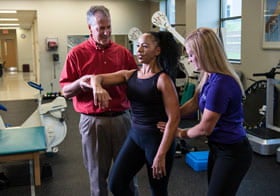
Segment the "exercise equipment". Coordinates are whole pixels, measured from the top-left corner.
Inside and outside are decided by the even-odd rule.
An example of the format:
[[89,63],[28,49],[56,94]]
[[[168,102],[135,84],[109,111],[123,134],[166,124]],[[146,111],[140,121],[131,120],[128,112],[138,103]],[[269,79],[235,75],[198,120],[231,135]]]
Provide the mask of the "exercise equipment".
[[141,30],[140,29],[136,27],[132,27],[129,31],[128,34],[128,38],[130,41],[134,41],[133,42],[138,40],[138,39],[142,34]]
[[154,25],[158,27],[163,28],[167,30],[171,33],[172,33],[175,38],[184,46],[184,39],[170,24],[167,17],[164,13],[160,11],[156,11],[152,16],[151,20]]
[[138,40],[138,39],[142,34],[141,30],[140,29],[136,27],[131,27],[133,28],[129,29],[128,36],[129,41],[130,39],[132,53],[135,55],[137,55],[137,44],[136,44]]
[[[65,98],[59,95],[50,102],[46,103],[42,103],[42,98],[41,93],[43,90],[42,86],[29,80],[28,85],[40,91],[38,98],[38,106],[36,110],[23,122],[19,128],[30,128],[43,126],[45,130],[46,140],[47,147],[46,152],[58,152],[58,146],[64,139],[66,137],[67,129],[66,123],[64,119],[64,112],[67,106]],[[5,130],[14,128],[16,127],[7,127],[3,121],[2,117],[0,115],[0,129]],[[2,108],[6,109],[3,105]]]
[[275,79],[275,75],[280,73],[275,70],[280,69],[280,62],[278,65],[272,68],[269,72],[263,73],[256,73],[252,76],[264,76],[268,79],[264,80],[257,81],[248,88],[245,92],[246,96],[243,103],[244,109],[244,126],[247,131],[247,135],[252,147],[253,151],[262,155],[274,155],[280,145],[280,105],[279,107],[280,99],[280,80]]

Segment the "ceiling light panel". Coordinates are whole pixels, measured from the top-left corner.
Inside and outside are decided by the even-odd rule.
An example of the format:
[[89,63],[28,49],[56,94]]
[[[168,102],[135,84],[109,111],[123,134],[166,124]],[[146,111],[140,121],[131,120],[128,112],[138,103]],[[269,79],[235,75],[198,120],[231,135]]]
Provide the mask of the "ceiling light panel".
[[15,10],[0,10],[0,14],[7,14],[5,13],[9,14],[13,14],[18,12]]
[[0,18],[0,21],[18,21],[18,18]]

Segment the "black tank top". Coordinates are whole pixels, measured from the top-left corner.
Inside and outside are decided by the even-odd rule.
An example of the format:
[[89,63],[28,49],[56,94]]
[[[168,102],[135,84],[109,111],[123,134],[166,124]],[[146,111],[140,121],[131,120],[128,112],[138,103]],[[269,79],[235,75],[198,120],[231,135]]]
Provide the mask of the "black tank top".
[[137,129],[152,130],[157,129],[156,124],[160,121],[167,121],[167,116],[165,110],[161,92],[157,88],[157,84],[158,78],[162,72],[156,74],[150,78],[145,79],[141,79],[137,78],[137,72],[136,70],[128,81],[128,89],[127,94],[131,104],[132,126]]

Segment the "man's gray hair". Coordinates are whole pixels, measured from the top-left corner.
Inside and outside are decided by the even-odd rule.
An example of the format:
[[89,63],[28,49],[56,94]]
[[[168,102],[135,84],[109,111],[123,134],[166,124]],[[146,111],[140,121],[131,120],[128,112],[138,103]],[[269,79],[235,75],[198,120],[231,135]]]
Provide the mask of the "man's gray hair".
[[109,17],[110,17],[110,13],[109,9],[102,5],[97,5],[95,6],[91,6],[89,10],[87,12],[87,23],[90,25],[94,25],[95,21],[94,19],[93,21],[94,16],[96,12],[101,12],[104,16]]

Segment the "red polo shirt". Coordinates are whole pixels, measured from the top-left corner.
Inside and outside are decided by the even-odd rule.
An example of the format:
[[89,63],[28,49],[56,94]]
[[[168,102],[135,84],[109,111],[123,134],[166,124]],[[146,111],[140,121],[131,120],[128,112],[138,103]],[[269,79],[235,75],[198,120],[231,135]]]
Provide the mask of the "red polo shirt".
[[[65,63],[61,73],[60,80],[60,84],[62,88],[66,85],[73,82],[81,77],[81,76],[91,74],[98,74],[114,72],[120,70],[126,69],[128,70],[137,68],[136,63],[130,51],[126,48],[113,42],[112,41],[107,48],[103,49],[98,48],[92,38],[89,38],[88,40],[74,47],[67,55]],[[112,98],[109,104],[109,107],[105,110],[116,111],[123,111],[129,108],[130,106],[129,102],[126,95],[126,83],[121,85],[111,86],[106,88]],[[92,92],[83,92],[73,97],[73,103],[75,111],[80,113],[89,114],[100,113],[104,111],[94,105]]]

